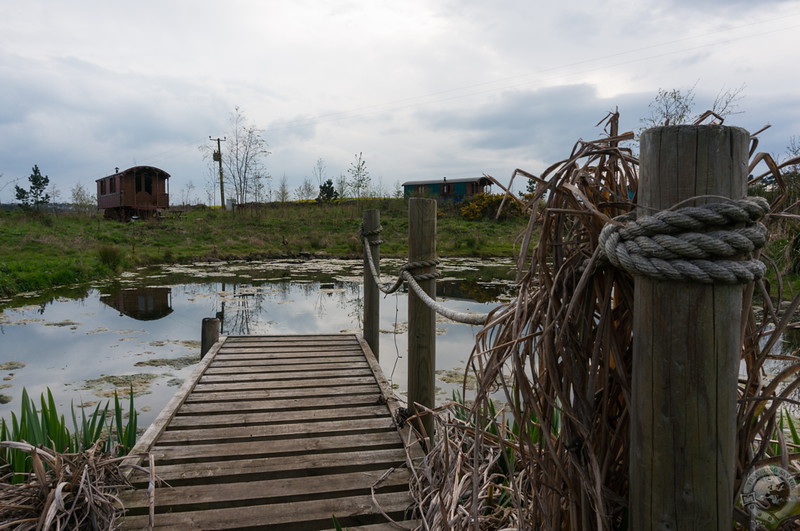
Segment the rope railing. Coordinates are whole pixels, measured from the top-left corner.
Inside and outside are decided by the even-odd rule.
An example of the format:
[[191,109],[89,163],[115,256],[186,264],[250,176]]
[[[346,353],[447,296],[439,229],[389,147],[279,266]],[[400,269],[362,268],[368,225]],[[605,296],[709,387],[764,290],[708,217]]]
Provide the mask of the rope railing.
[[474,325],[484,325],[489,314],[474,312],[459,312],[446,307],[429,296],[418,284],[417,280],[426,280],[441,277],[440,272],[436,271],[428,273],[414,274],[413,271],[424,268],[436,267],[440,263],[439,259],[412,262],[408,262],[400,267],[397,280],[393,283],[384,283],[374,263],[370,249],[370,245],[380,245],[381,240],[372,241],[368,238],[379,234],[383,228],[379,227],[373,231],[365,232],[362,225],[361,234],[365,253],[373,281],[380,291],[388,295],[397,291],[405,281],[411,290],[429,307],[439,314],[449,319],[460,323]]

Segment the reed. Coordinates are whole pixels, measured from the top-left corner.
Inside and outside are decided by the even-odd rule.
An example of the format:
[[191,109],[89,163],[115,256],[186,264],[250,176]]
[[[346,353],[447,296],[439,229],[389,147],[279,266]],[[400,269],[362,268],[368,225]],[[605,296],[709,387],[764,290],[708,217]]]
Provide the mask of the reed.
[[[71,405],[73,432],[69,431],[64,415],[59,415],[51,390],[49,388],[41,395],[38,410],[35,401],[29,397],[27,390],[23,388],[19,417],[12,411],[10,424],[0,418],[0,441],[23,442],[38,448],[48,449],[58,454],[63,453],[76,454],[94,448],[108,455],[125,456],[136,443],[137,416],[133,401],[133,388],[130,392],[127,416],[116,393],[114,397],[114,410],[109,421],[109,401],[103,406],[97,404],[93,412],[87,416],[86,410],[82,407],[79,423],[75,411],[75,406]],[[34,454],[12,445],[0,448],[0,472],[10,472],[10,482],[16,484],[26,482],[34,469]]]
[[[437,441],[423,463],[413,470],[412,490],[419,505],[423,527],[432,529],[501,528],[556,530],[621,530],[627,527],[629,437],[633,312],[633,279],[629,274],[597,262],[597,241],[603,226],[611,219],[634,210],[638,180],[638,160],[623,144],[633,133],[617,134],[619,113],[611,113],[605,122],[607,138],[576,144],[569,157],[550,166],[540,177],[516,170],[533,181],[534,191],[528,200],[531,207],[545,201],[544,210],[534,209],[528,227],[517,240],[519,293],[515,301],[493,311],[479,335],[468,366],[479,382],[475,401],[469,408],[457,400],[431,413],[436,421]],[[800,472],[797,424],[784,409],[800,386],[800,362],[796,356],[776,356],[773,347],[800,307],[800,296],[789,297],[776,266],[770,282],[760,281],[747,288],[743,308],[741,361],[747,370],[738,383],[736,493],[751,471],[768,463],[780,463],[794,474]],[[772,228],[788,217],[779,166],[769,159],[769,172],[778,184],[766,222]],[[739,504],[730,519],[746,529],[749,514]],[[755,166],[769,156],[755,154],[749,171],[757,182]],[[770,377],[767,366],[780,358],[784,366]],[[505,406],[500,410],[490,396],[502,395]],[[772,257],[763,256],[764,262],[777,263]],[[754,300],[763,308],[756,312]]]

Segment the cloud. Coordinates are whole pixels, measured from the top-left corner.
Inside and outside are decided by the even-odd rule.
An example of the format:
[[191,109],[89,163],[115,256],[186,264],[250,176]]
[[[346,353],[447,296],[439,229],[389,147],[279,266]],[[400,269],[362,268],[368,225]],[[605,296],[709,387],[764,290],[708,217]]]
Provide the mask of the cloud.
[[602,130],[594,126],[603,119],[609,111],[614,111],[620,103],[633,103],[640,106],[643,96],[631,96],[610,99],[598,97],[596,87],[588,84],[578,84],[524,91],[507,91],[488,103],[466,113],[461,110],[451,110],[433,113],[421,117],[428,125],[443,134],[460,134],[465,136],[465,148],[479,150],[523,150],[539,160],[554,160],[567,154],[576,141],[582,138],[588,140],[602,136]]

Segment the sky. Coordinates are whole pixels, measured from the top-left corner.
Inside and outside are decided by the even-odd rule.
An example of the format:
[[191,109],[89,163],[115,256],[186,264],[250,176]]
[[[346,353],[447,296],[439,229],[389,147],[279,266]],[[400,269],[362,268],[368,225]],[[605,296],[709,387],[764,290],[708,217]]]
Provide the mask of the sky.
[[293,192],[308,178],[317,186],[314,166],[322,158],[325,178],[335,179],[348,171],[360,152],[375,188],[391,194],[404,181],[491,175],[506,184],[517,167],[538,175],[551,164],[567,157],[577,141],[601,138],[605,132],[597,125],[610,111],[619,110],[621,131],[639,130],[659,89],[694,90],[696,115],[709,108],[721,90],[740,90],[739,111],[724,122],[754,132],[768,124],[772,127],[760,135],[759,149],[784,159],[791,137],[800,135],[800,0],[578,0],[567,2],[448,0],[228,0],[141,0],[135,3],[104,0],[31,0],[5,3],[0,23],[0,202],[14,202],[14,184],[27,188],[32,167],[37,164],[59,199],[68,202],[76,184],[94,194],[96,179],[135,165],[154,165],[170,173],[171,202],[211,202],[209,159],[199,147],[212,145],[208,138],[230,135],[232,114],[238,106],[250,124],[262,129],[271,154],[264,160],[274,190],[283,178]]

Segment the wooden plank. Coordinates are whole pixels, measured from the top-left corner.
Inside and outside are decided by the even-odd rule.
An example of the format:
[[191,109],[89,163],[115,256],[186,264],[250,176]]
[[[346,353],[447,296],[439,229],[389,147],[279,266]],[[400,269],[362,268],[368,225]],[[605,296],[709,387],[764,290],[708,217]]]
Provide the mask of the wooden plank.
[[[321,474],[335,473],[342,468],[352,469],[360,467],[382,468],[386,469],[402,465],[406,460],[406,451],[400,447],[387,449],[366,449],[354,452],[329,453],[313,455],[283,455],[276,457],[264,457],[257,459],[192,462],[185,462],[173,465],[157,465],[156,474],[170,485],[176,486],[200,479],[224,480],[230,476],[257,477],[262,475]],[[140,474],[132,476],[131,481],[145,487],[148,479]]]
[[[260,504],[282,503],[287,499],[300,500],[320,497],[315,495],[323,494],[340,496],[344,493],[351,495],[361,495],[368,494],[371,486],[383,478],[380,485],[384,489],[407,486],[409,481],[410,473],[407,469],[395,469],[386,475],[392,469],[363,471],[308,477],[298,477],[226,483],[221,485],[217,484],[203,484],[182,486],[160,489],[157,495],[159,499],[158,506],[168,506],[172,512],[178,512],[201,505],[206,506],[210,509],[228,506],[232,501],[241,506]],[[134,514],[136,508],[145,508],[149,505],[147,497],[134,495],[123,499],[124,506]]]
[[[147,453],[156,440],[165,429],[187,397],[191,392],[202,374],[210,365],[226,339],[223,335],[216,344],[212,346],[205,356],[194,369],[175,394],[137,442],[129,454],[135,456]],[[142,457],[133,457],[122,461],[126,465],[134,465],[141,462]]]
[[[381,395],[375,394],[356,395],[350,396],[344,395],[337,398],[338,406],[332,406],[330,401],[327,397],[317,398],[310,397],[302,398],[275,399],[268,402],[251,403],[243,402],[236,405],[235,410],[240,412],[257,411],[270,411],[290,409],[295,410],[299,408],[311,409],[318,408],[330,408],[345,405],[367,405],[380,403],[382,399]],[[180,415],[193,415],[223,413],[231,413],[234,408],[230,404],[215,402],[185,403],[180,411]]]
[[[303,525],[303,529],[333,529],[331,515],[335,515],[347,528],[360,523],[373,524],[386,520],[380,515],[371,495],[357,496],[255,506],[219,508],[212,511],[199,511],[164,513],[157,515],[155,529],[168,528],[186,530],[203,529],[208,530],[242,528],[258,523],[260,528],[266,530],[292,529],[291,525]],[[410,496],[405,492],[379,493],[374,496],[383,511],[401,518],[411,505]],[[124,518],[122,529],[147,529],[147,515]]]
[[396,433],[386,432],[352,435],[342,435],[324,436],[295,439],[280,439],[270,440],[268,445],[259,440],[224,444],[163,445],[159,442],[152,448],[151,452],[155,457],[157,462],[168,462],[189,461],[203,459],[216,459],[221,457],[248,456],[256,457],[271,456],[282,454],[296,454],[348,449],[381,447],[386,448],[403,446]]
[[[401,405],[396,396],[392,391],[389,383],[383,372],[377,359],[373,354],[369,346],[364,339],[359,339],[367,360],[371,367],[376,380],[382,391],[382,395],[386,398],[386,405],[390,412],[393,418],[397,419],[401,413]],[[409,467],[416,468],[422,461],[425,457],[426,453],[416,435],[407,423],[397,426],[397,428],[401,439],[407,450],[408,463]]]
[[223,366],[209,367],[205,374],[242,374],[242,367],[248,368],[245,372],[250,374],[280,372],[282,370],[289,372],[295,372],[299,369],[306,370],[323,370],[327,369],[340,370],[347,367],[363,368],[369,366],[362,360],[359,361],[345,362],[316,362],[312,363],[295,365],[282,363],[265,363],[256,365],[250,364],[246,364],[242,366]]
[[363,355],[350,354],[339,356],[331,356],[326,353],[324,355],[309,357],[266,357],[255,360],[226,360],[224,363],[216,359],[211,368],[224,364],[227,367],[272,366],[279,366],[302,367],[308,365],[328,363],[342,365],[362,361]]
[[268,344],[272,343],[289,344],[294,344],[322,342],[327,344],[344,343],[352,343],[355,339],[355,335],[351,334],[304,334],[302,335],[261,335],[257,336],[249,335],[230,335],[227,342],[234,345],[250,343]]
[[175,416],[169,426],[170,429],[180,429],[202,427],[202,426],[217,427],[228,425],[247,425],[271,423],[310,422],[328,419],[347,420],[354,420],[362,418],[378,418],[391,416],[384,405],[376,404],[368,405],[350,405],[344,411],[339,408],[300,410],[282,410],[263,412],[244,412],[237,411],[226,414],[204,415],[181,415]]
[[320,386],[316,388],[260,389],[256,390],[221,392],[193,393],[187,398],[185,403],[206,402],[216,402],[265,401],[286,398],[307,398],[328,397],[343,395],[376,394],[380,393],[380,389],[375,383],[371,385],[356,385],[344,388],[339,386]]
[[339,432],[346,432],[351,433],[373,431],[387,431],[395,429],[395,423],[390,415],[381,418],[367,419],[360,419],[356,422],[352,421],[341,421],[337,420],[288,424],[251,425],[231,427],[171,430],[165,431],[159,439],[159,444],[193,443],[214,440],[232,442],[239,439],[297,436],[306,436],[323,433],[327,435]]
[[224,347],[220,354],[226,359],[231,360],[264,357],[296,358],[313,357],[323,355],[336,356],[359,355],[361,352],[349,345],[344,345],[337,347],[327,347],[323,345],[316,346],[287,348],[271,347],[267,348],[254,346],[250,347]]
[[314,371],[283,371],[263,373],[257,373],[239,374],[233,373],[211,374],[204,374],[201,378],[199,383],[203,384],[233,382],[259,382],[282,381],[289,381],[297,379],[312,379],[366,376],[372,376],[372,372],[368,365],[364,365],[363,368],[344,368]]
[[[355,336],[257,337],[228,337],[213,348],[202,367],[185,385],[187,390],[148,447],[156,463],[156,473],[173,487],[156,489],[156,528],[195,529],[254,527],[261,529],[331,529],[333,513],[348,528],[382,529],[389,524],[374,504],[370,489],[388,470],[394,470],[376,490],[375,498],[391,517],[415,527],[406,510],[414,503],[408,491],[407,452],[392,419],[396,401],[369,348]],[[147,527],[147,498],[142,490],[124,494],[122,498],[130,512],[123,521],[123,529]],[[131,480],[145,487],[148,479],[140,473]]]
[[[266,389],[288,389],[311,388],[319,388],[321,383],[320,378],[304,379],[298,379],[288,380],[282,379],[267,381],[254,381],[246,382],[236,381],[228,383],[218,383],[212,384],[204,383],[202,379],[195,387],[194,393],[226,392],[233,391],[242,391]],[[326,387],[333,386],[342,386],[374,384],[375,379],[372,375],[367,376],[335,377],[327,378],[323,380]]]

